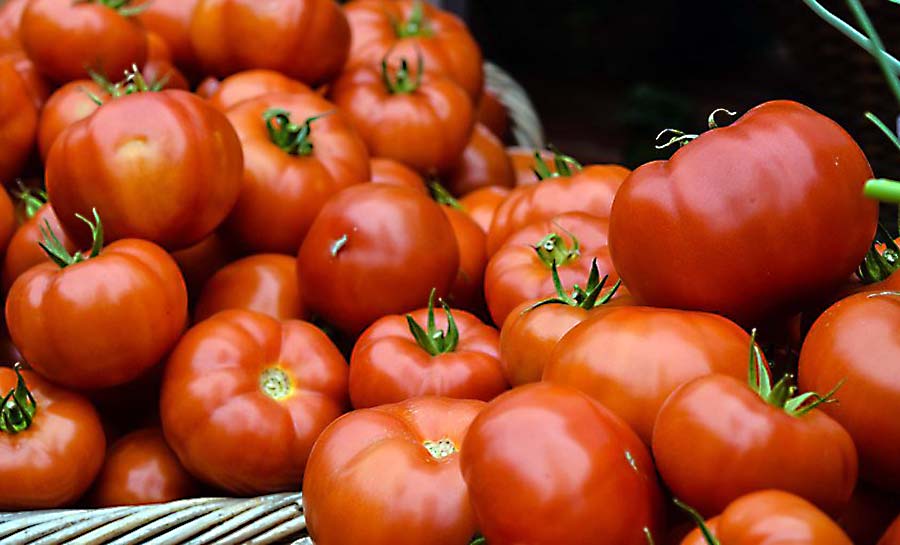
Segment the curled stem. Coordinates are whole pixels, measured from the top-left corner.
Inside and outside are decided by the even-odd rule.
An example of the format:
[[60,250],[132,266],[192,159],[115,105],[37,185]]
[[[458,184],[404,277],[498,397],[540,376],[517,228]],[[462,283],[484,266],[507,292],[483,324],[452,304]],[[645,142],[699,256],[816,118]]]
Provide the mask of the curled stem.
[[311,140],[311,124],[315,121],[330,115],[335,112],[330,111],[307,118],[302,124],[299,125],[291,122],[291,113],[281,108],[272,108],[263,113],[263,119],[266,124],[270,140],[281,149],[290,155],[301,156],[308,156],[313,152],[314,146]]
[[45,224],[39,227],[43,240],[38,243],[51,260],[61,268],[70,266],[98,256],[103,248],[104,238],[102,223],[95,207],[92,211],[94,218],[93,222],[80,214],[76,214],[76,217],[86,223],[91,230],[92,238],[92,247],[90,253],[86,255],[80,251],[70,254],[51,228],[49,221],[45,220]]
[[17,376],[17,385],[4,396],[0,405],[0,431],[12,434],[16,434],[27,430],[32,424],[37,408],[37,402],[29,390],[21,373],[21,365],[16,362],[14,369]]
[[433,356],[453,352],[457,347],[459,340],[459,333],[457,324],[447,303],[441,300],[441,304],[447,318],[448,327],[446,332],[436,327],[434,308],[436,290],[432,289],[429,297],[426,329],[418,324],[410,314],[405,315],[411,334],[419,346]]

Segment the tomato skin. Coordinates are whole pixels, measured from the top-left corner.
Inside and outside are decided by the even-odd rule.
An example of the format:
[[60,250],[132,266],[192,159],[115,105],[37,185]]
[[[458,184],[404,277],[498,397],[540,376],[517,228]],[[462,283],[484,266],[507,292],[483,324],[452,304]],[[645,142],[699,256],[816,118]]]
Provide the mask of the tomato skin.
[[[617,195],[611,218],[610,243],[617,269],[637,299],[653,306],[718,312],[743,324],[755,325],[762,319],[799,310],[839,287],[861,262],[874,238],[878,203],[863,196],[862,187],[873,175],[865,156],[850,136],[835,122],[796,102],[774,101],[758,106],[730,125],[704,134],[674,154],[670,160],[651,162],[632,173]],[[740,245],[740,253],[725,255],[722,249]],[[827,267],[821,263],[821,255],[829,255]],[[678,265],[660,268],[660,261]]]
[[224,267],[214,274],[203,288],[195,310],[195,322],[200,322],[221,311],[229,309],[241,309],[255,311],[279,320],[300,319],[306,318],[306,314],[297,282],[296,259],[292,256],[276,254],[260,254],[241,259]]
[[4,191],[0,190],[0,253],[5,252],[14,234],[17,230],[15,210],[9,195]]
[[[17,434],[0,433],[0,508],[4,511],[57,508],[73,503],[88,489],[103,464],[106,442],[99,416],[93,406],[82,396],[54,385],[30,370],[21,372],[38,406],[31,428]],[[16,386],[16,374],[11,368],[0,368],[0,390],[6,393]]]
[[10,288],[6,304],[6,318],[12,339],[32,368],[56,383],[73,388],[94,389],[120,385],[136,378],[162,360],[178,339],[187,321],[187,296],[184,282],[174,260],[160,247],[144,240],[126,239],[107,245],[98,256],[62,269],[52,262],[37,265],[19,276]]
[[313,92],[307,85],[273,70],[255,69],[236,73],[222,80],[208,98],[210,104],[221,111],[225,112],[243,101],[274,93],[304,94]]
[[449,294],[448,299],[454,306],[475,312],[479,312],[485,308],[484,294],[484,276],[487,263],[486,248],[486,235],[479,225],[464,211],[447,206],[441,206],[453,229],[457,242],[459,253],[459,270]]
[[305,515],[310,534],[318,545],[343,545],[362,542],[368,545],[467,545],[477,529],[465,485],[459,471],[459,452],[437,459],[423,446],[423,442],[450,439],[458,451],[471,421],[486,404],[478,401],[423,397],[395,404],[354,411],[338,419],[323,432],[313,449],[303,483]]
[[19,36],[19,31],[22,14],[26,5],[29,0],[9,0],[0,6],[0,54],[22,50],[22,46]]
[[[29,219],[13,233],[8,245],[4,257],[2,273],[2,282],[3,290],[7,291],[18,277],[34,266],[49,262],[47,255],[38,245],[43,239],[40,229],[48,224],[67,251],[74,252],[78,249],[76,244],[63,231],[51,205],[47,203],[38,210],[33,217]],[[0,196],[0,201],[5,199]],[[1,212],[0,217],[5,217]]]
[[37,136],[38,142],[38,147],[42,160],[47,162],[52,145],[63,131],[76,122],[86,118],[93,114],[100,106],[90,98],[90,93],[104,101],[109,100],[109,96],[103,88],[91,80],[75,80],[64,85],[53,93],[40,113]]
[[[369,157],[364,144],[344,115],[336,111],[333,104],[313,93],[299,94],[270,94],[245,101],[231,109],[227,114],[241,141],[244,158],[243,182],[238,200],[223,226],[226,235],[250,252],[296,253],[317,214],[330,197],[346,187],[369,181]],[[314,150],[307,156],[293,155],[281,149],[270,137],[263,114],[273,108],[283,109],[291,113],[291,121],[299,125],[309,118],[330,112],[334,112],[311,123],[310,138]]]
[[405,165],[395,160],[383,158],[374,157],[370,159],[371,182],[376,183],[381,183],[405,187],[411,189],[420,193],[424,196],[430,196],[423,179],[419,174]]
[[185,77],[172,63],[172,55],[169,45],[156,33],[151,31],[147,33],[148,51],[147,60],[144,64],[141,72],[145,80],[152,85],[162,83],[162,89],[177,89],[189,91],[190,86]]
[[0,155],[0,184],[12,184],[13,180],[20,174],[33,148],[37,129],[38,112],[27,84],[16,68],[13,55],[0,57],[0,147],[3,151]]
[[277,0],[261,3],[256,0],[199,0],[194,12],[190,29],[191,40],[195,53],[206,73],[222,77],[244,70],[259,68],[270,69],[311,85],[325,83],[337,75],[345,64],[350,46],[350,27],[340,6],[331,0]]
[[487,233],[489,229],[495,213],[497,209],[510,193],[510,189],[500,186],[488,186],[474,191],[463,196],[459,201],[465,210],[474,221]]
[[889,293],[879,294],[861,293],[842,300],[826,311],[812,326],[801,351],[799,367],[799,384],[804,390],[818,388],[846,380],[837,394],[839,404],[823,406],[822,410],[842,424],[852,436],[860,454],[862,477],[875,485],[895,492],[900,491],[900,425],[895,416],[900,408],[900,376],[897,371],[900,360],[900,344],[895,334],[900,321],[900,297]]
[[143,5],[147,7],[137,15],[137,19],[150,31],[154,32],[162,38],[171,50],[172,59],[178,66],[191,71],[195,70],[197,62],[190,39],[190,26],[193,12],[198,0],[148,0],[137,5]]
[[218,90],[222,83],[219,79],[210,76],[203,79],[197,86],[194,93],[207,100],[213,96]]
[[535,153],[538,152],[541,156],[551,173],[556,173],[557,169],[554,160],[554,154],[548,150],[538,150],[517,146],[507,147],[507,154],[513,166],[516,181],[515,186],[534,185],[541,181],[535,172]]
[[204,239],[224,220],[236,201],[241,188],[243,157],[239,140],[227,118],[194,94],[173,90],[154,93],[139,93],[119,98],[106,104],[89,117],[73,124],[58,137],[49,154],[46,175],[47,190],[61,223],[70,234],[84,230],[76,212],[90,218],[92,207],[96,207],[102,218],[108,241],[129,237],[150,240],[170,250],[184,249]]
[[424,306],[433,288],[439,297],[447,296],[459,269],[459,254],[453,229],[439,205],[409,189],[382,184],[361,184],[341,191],[325,204],[309,231],[298,255],[298,275],[301,289],[311,311],[345,333],[358,333],[382,316],[407,312]]
[[234,253],[232,246],[217,233],[214,233],[193,246],[171,253],[182,273],[188,290],[189,298],[193,301],[199,296],[201,290],[213,275],[237,257]]
[[99,71],[114,79],[134,65],[142,66],[147,58],[147,39],[145,31],[139,23],[100,3],[73,3],[69,0],[30,0],[22,14],[19,36],[25,50],[40,71],[53,81],[60,84],[88,77],[88,68]]
[[[347,366],[345,360],[324,333],[311,324],[300,321],[280,321],[252,311],[230,310],[219,313],[189,330],[172,353],[166,366],[161,397],[161,420],[166,439],[182,463],[195,477],[236,494],[251,495],[295,489],[301,478],[313,443],[328,424],[342,414],[347,404]],[[280,399],[267,394],[261,385],[264,373],[278,370],[291,385],[287,396]]]
[[96,507],[109,507],[131,505],[143,505],[168,502],[191,497],[197,490],[196,483],[181,465],[174,453],[166,443],[161,430],[157,428],[146,428],[132,432],[116,441],[110,448],[103,468],[98,477],[92,496],[92,504]]
[[878,545],[900,545],[900,517],[898,517],[890,527],[878,543]]
[[510,131],[510,122],[508,113],[505,106],[498,97],[498,94],[491,89],[485,88],[478,101],[477,114],[477,118],[478,122],[490,130],[492,134],[502,141],[506,138]]
[[37,70],[34,64],[23,51],[15,51],[5,54],[0,54],[0,62],[11,62],[24,82],[35,105],[40,113],[51,93],[51,88],[49,84]]
[[486,127],[480,123],[476,123],[470,140],[458,162],[450,170],[445,178],[446,187],[453,195],[463,195],[484,187],[495,185],[506,187],[514,187],[515,179],[511,162],[500,140]]
[[648,450],[623,422],[597,402],[575,390],[547,383],[521,386],[498,397],[476,417],[466,436],[461,457],[461,467],[481,531],[491,545],[547,545],[564,543],[574,545],[646,545],[645,526],[656,535],[661,515],[661,496]]

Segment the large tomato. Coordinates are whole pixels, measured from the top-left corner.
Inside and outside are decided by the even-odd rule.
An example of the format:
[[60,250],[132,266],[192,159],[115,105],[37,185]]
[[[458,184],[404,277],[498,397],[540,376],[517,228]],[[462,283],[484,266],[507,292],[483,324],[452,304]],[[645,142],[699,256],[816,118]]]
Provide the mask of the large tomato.
[[252,252],[296,253],[313,221],[327,200],[341,189],[370,180],[369,158],[365,145],[344,115],[336,111],[334,105],[314,93],[296,94],[270,94],[248,100],[232,108],[227,114],[241,141],[244,158],[244,175],[239,198],[223,227],[225,233],[242,247]]
[[460,198],[459,202],[472,219],[487,233],[496,211],[510,193],[510,189],[500,186],[490,186],[478,189]]
[[332,0],[270,0],[262,3],[257,0],[199,0],[193,14],[190,30],[191,42],[199,62],[207,72],[222,77],[245,70],[259,68],[271,69],[309,84],[319,84],[329,81],[339,73],[347,58],[351,38],[349,25],[341,7]]
[[484,125],[477,123],[475,127],[470,140],[458,162],[449,170],[443,178],[445,185],[450,192],[457,196],[464,195],[481,188],[491,186],[513,187],[515,183],[515,177],[511,162],[501,141]]
[[237,494],[257,494],[295,489],[301,480],[312,445],[329,423],[341,415],[347,404],[347,365],[341,354],[322,331],[308,323],[294,320],[281,322],[263,314],[244,310],[229,310],[220,313],[188,330],[172,353],[166,366],[161,395],[161,421],[167,441],[187,469],[203,481]]
[[368,183],[351,187],[340,192],[324,206],[310,229],[298,255],[298,273],[301,289],[310,310],[344,332],[357,334],[382,316],[410,311],[424,306],[433,288],[439,297],[447,296],[459,269],[459,252],[452,227],[438,204],[410,189],[383,184]]
[[472,420],[485,405],[479,401],[424,397],[389,405],[355,411],[340,418],[324,431],[313,449],[303,482],[304,510],[310,535],[318,545],[346,545],[351,544],[382,545],[468,545],[477,528],[459,467],[460,450],[465,451],[463,439]]
[[210,104],[222,111],[226,111],[241,102],[272,93],[304,94],[313,92],[307,85],[273,70],[257,69],[240,72],[232,75],[219,82],[217,88],[208,98]]
[[0,55],[7,53],[21,50],[22,46],[19,36],[19,32],[22,14],[26,5],[29,0],[9,0],[0,6]]
[[53,143],[64,130],[76,122],[88,117],[96,111],[100,106],[95,100],[107,101],[110,97],[106,88],[91,80],[76,80],[63,85],[52,94],[41,111],[37,131],[38,148],[42,159],[46,161]]
[[38,111],[26,82],[17,70],[12,55],[0,56],[0,150],[0,184],[10,185],[21,172],[34,146],[38,120]]
[[392,159],[380,158],[370,158],[371,182],[376,183],[381,183],[400,186],[415,190],[423,195],[428,196],[429,192],[422,177],[418,173],[401,163]]
[[108,237],[112,240],[128,237],[147,239],[170,249],[186,248],[208,236],[227,216],[237,199],[242,183],[243,162],[240,142],[228,119],[197,96],[183,91],[141,92],[111,100],[89,117],[73,124],[58,137],[51,149],[46,166],[47,190],[61,223],[71,235],[83,226],[74,214],[88,215],[93,207],[101,213]]
[[172,58],[178,66],[189,71],[196,69],[196,60],[190,38],[190,25],[197,0],[146,0],[139,3],[140,10],[136,17],[146,28],[160,36],[168,45],[172,54]]
[[[41,230],[49,228],[57,237],[64,249],[71,254],[77,250],[77,246],[63,231],[50,203],[42,206],[23,224],[11,234],[4,258],[2,273],[2,286],[4,291],[9,289],[13,282],[22,274],[32,267],[49,261],[49,257],[39,245],[43,238]],[[0,195],[0,208],[3,208],[4,197]],[[0,212],[0,217],[4,217],[4,213]]]
[[754,108],[730,126],[709,131],[676,152],[670,160],[647,163],[632,174],[617,195],[611,216],[610,243],[618,272],[637,299],[654,306],[702,310],[723,314],[743,324],[755,324],[766,317],[793,312],[838,288],[860,264],[873,239],[878,211],[877,202],[863,197],[862,187],[873,175],[865,156],[853,139],[832,120],[792,101],[773,101]]
[[498,397],[476,417],[465,437],[461,459],[461,467],[480,529],[490,545],[647,545],[646,532],[657,530],[661,520],[661,496],[650,456],[646,448],[624,422],[591,398],[575,390],[546,383],[521,386]]

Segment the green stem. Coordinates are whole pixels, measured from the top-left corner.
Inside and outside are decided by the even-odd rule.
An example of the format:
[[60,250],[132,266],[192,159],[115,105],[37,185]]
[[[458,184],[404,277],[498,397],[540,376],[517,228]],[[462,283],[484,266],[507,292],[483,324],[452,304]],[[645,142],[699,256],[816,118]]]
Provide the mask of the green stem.
[[386,88],[390,94],[410,94],[415,92],[420,88],[422,81],[424,66],[424,60],[422,54],[418,53],[418,60],[417,71],[414,77],[410,74],[409,65],[407,59],[401,59],[400,66],[392,75],[388,66],[388,58],[386,55],[382,62],[382,79]]
[[437,181],[432,181],[428,184],[433,199],[439,204],[463,211],[465,210],[461,203],[441,184]]
[[73,0],[72,4],[86,4],[93,3],[100,4],[115,10],[121,15],[125,17],[131,17],[136,16],[143,12],[150,7],[151,1],[137,6],[131,6],[132,0]]
[[48,199],[47,193],[43,190],[26,187],[21,181],[18,181],[19,191],[15,192],[15,196],[24,204],[26,218],[30,219],[47,203]]
[[37,408],[36,400],[28,389],[21,372],[20,366],[17,362],[14,368],[17,378],[16,387],[12,389],[4,396],[0,405],[0,431],[14,435],[28,429],[32,424]]
[[702,516],[695,509],[679,500],[678,498],[673,498],[673,502],[680,508],[686,512],[695,523],[696,523],[708,545],[720,545],[720,543],[716,537],[711,532]]
[[535,162],[533,171],[539,180],[562,177],[569,177],[583,168],[581,164],[572,157],[561,153],[556,147],[551,144],[547,148],[554,153],[553,162],[556,171],[551,171],[550,167],[544,159],[540,151],[534,151]]
[[594,258],[585,288],[581,288],[578,284],[574,285],[572,293],[567,292],[562,284],[556,263],[552,263],[552,279],[556,292],[556,296],[538,302],[522,311],[529,312],[541,306],[549,304],[562,304],[589,310],[605,305],[614,297],[621,285],[621,280],[617,281],[615,285],[605,293],[602,292],[608,281],[608,274],[600,278],[596,259]]
[[307,156],[312,153],[314,148],[311,138],[311,124],[315,121],[329,115],[334,112],[328,112],[307,118],[302,125],[298,125],[291,122],[291,113],[286,110],[278,108],[272,108],[263,113],[263,119],[266,124],[270,140],[286,153],[296,156]]
[[413,4],[409,18],[405,21],[395,24],[395,31],[398,38],[423,37],[431,36],[432,32],[425,16],[423,2],[420,0],[416,0]]
[[104,235],[102,223],[95,207],[93,211],[94,222],[77,213],[76,217],[86,223],[91,230],[92,238],[92,247],[90,252],[86,257],[81,250],[71,255],[50,227],[50,222],[45,220],[45,224],[39,227],[43,240],[38,243],[52,261],[62,268],[70,266],[98,256],[102,250],[104,242]]
[[[872,284],[883,281],[892,275],[900,266],[900,248],[883,225],[879,224],[876,236],[866,256],[857,271],[857,275],[864,284]],[[885,246],[884,251],[879,251],[878,247],[880,240]]]
[[559,266],[566,265],[581,256],[579,240],[575,236],[570,234],[572,241],[572,246],[567,245],[564,239],[558,233],[550,233],[543,238],[533,247],[542,263],[549,269],[554,265]]
[[847,0],[848,5],[873,46],[872,52],[887,80],[890,88],[900,105],[900,82],[885,53],[883,43],[872,22],[861,3],[860,0]]
[[432,289],[429,297],[426,329],[417,323],[411,315],[407,314],[406,317],[410,332],[420,347],[433,356],[453,352],[458,345],[459,339],[458,327],[450,309],[446,302],[440,301],[448,321],[448,328],[446,332],[437,328],[435,320],[434,305],[436,290]]
[[892,203],[900,203],[900,182],[887,179],[873,179],[866,182],[864,189],[864,195],[869,198],[883,202]]

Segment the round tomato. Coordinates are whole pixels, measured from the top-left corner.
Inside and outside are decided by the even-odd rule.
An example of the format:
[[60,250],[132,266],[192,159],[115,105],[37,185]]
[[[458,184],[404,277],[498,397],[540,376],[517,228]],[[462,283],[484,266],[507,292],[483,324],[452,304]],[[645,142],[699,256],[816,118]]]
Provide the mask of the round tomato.
[[475,127],[470,140],[458,162],[448,172],[444,178],[447,189],[454,195],[463,195],[484,187],[493,186],[513,187],[515,183],[515,177],[511,162],[500,140],[486,127],[479,123]]
[[459,467],[460,452],[467,429],[485,403],[478,401],[425,397],[390,405],[355,411],[340,418],[324,431],[313,449],[303,482],[304,510],[310,535],[318,545],[344,545],[358,543],[369,545],[468,545],[476,531],[476,525]]
[[350,28],[342,8],[332,0],[272,0],[262,3],[257,0],[199,0],[193,14],[190,30],[191,43],[202,66],[209,73],[222,77],[245,70],[259,68],[271,69],[308,84],[321,84],[334,78],[344,66],[350,47]]
[[20,174],[34,146],[38,120],[38,110],[34,103],[29,87],[18,71],[11,55],[0,57],[0,147],[3,151],[0,155],[0,184],[12,184],[13,180]]
[[315,218],[327,200],[341,189],[370,180],[369,158],[366,148],[345,116],[335,110],[334,105],[314,93],[297,94],[270,94],[245,101],[226,113],[241,141],[244,158],[244,177],[239,198],[223,227],[225,233],[242,247],[252,252],[296,253]]
[[236,201],[242,185],[243,162],[240,142],[228,119],[197,96],[183,91],[141,92],[113,99],[87,118],[77,122],[61,133],[52,147],[46,164],[46,180],[48,193],[61,222],[70,235],[82,227],[75,214],[86,215],[94,207],[103,215],[106,232],[111,240],[129,237],[146,239],[171,250],[189,247],[206,237],[224,220]]
[[347,404],[347,365],[340,353],[323,332],[309,323],[294,320],[281,322],[265,315],[246,310],[230,310],[219,313],[188,330],[172,353],[166,366],[161,396],[161,420],[166,439],[186,468],[195,476],[206,482],[236,494],[251,495],[295,489],[301,480],[312,445],[329,423],[341,415]]
[[655,533],[661,521],[661,496],[650,456],[646,448],[626,424],[597,402],[576,390],[546,383],[521,386],[498,397],[477,416],[466,435],[461,456],[461,467],[480,529],[490,545],[548,544],[587,545],[646,545],[646,531]]
[[307,85],[273,70],[257,69],[240,72],[230,76],[219,82],[217,87],[208,97],[210,104],[224,112],[241,102],[273,93],[292,94],[305,94],[313,92]]
[[423,195],[428,196],[429,192],[422,177],[418,173],[401,163],[392,159],[380,158],[370,158],[371,181],[374,183],[381,183],[405,187],[415,190]]
[[41,111],[37,133],[38,147],[42,159],[46,162],[52,145],[63,131],[76,122],[88,117],[96,111],[100,106],[95,99],[106,101],[110,99],[108,90],[92,80],[76,80],[63,85],[52,94]]
[[49,257],[39,245],[43,240],[41,229],[48,229],[54,233],[62,246],[68,253],[74,253],[77,249],[77,245],[63,231],[51,205],[49,203],[42,206],[21,226],[12,235],[4,257],[2,273],[2,284],[4,291],[9,289],[13,282],[22,274],[32,267],[49,261]]
[[476,312],[481,313],[485,307],[484,294],[484,275],[487,262],[485,239],[486,235],[479,225],[463,210],[449,206],[441,206],[453,229],[457,242],[459,253],[459,270],[449,294],[448,299],[454,306]]
[[197,487],[195,482],[182,466],[175,455],[166,443],[161,430],[157,428],[147,428],[130,433],[116,441],[107,452],[105,464],[95,484],[92,496],[92,504],[97,507],[106,507],[162,503],[191,497],[196,491]]
[[506,199],[510,192],[508,188],[497,186],[488,186],[476,190],[466,195],[459,199],[459,203],[469,215],[482,229],[486,234],[489,229],[495,213],[500,204]]
[[26,509],[42,509],[62,507],[75,501],[88,489],[103,464],[105,445],[105,437],[99,417],[93,406],[82,396],[55,386],[35,373],[0,367],[0,390],[5,398],[0,412],[0,509],[7,511]]
[[196,67],[196,60],[190,38],[190,25],[197,0],[147,0],[140,3],[140,10],[136,17],[146,28],[160,36],[168,45],[172,54],[172,59],[178,65],[192,72]]
[[878,545],[900,545],[900,515],[891,526],[878,543]]
[[518,186],[535,184],[542,180],[540,176],[536,171],[540,166],[536,159],[536,153],[540,158],[551,174],[558,172],[554,159],[554,152],[547,150],[538,150],[516,146],[507,148],[507,154],[513,166],[516,181],[515,185]]
[[325,204],[309,231],[298,254],[298,273],[301,289],[311,311],[346,333],[358,333],[382,316],[406,312],[423,307],[433,288],[441,298],[447,295],[459,271],[459,252],[452,227],[438,204],[410,189],[382,184],[361,184],[341,191]]
[[296,260],[293,256],[274,254],[260,254],[241,259],[224,267],[214,274],[206,284],[198,300],[194,316],[197,323],[221,311],[229,309],[239,309],[250,310],[265,314],[279,320],[302,319],[306,314],[297,283]]
[[211,277],[235,258],[234,251],[230,244],[217,233],[213,233],[202,241],[188,248],[176,251],[171,254],[178,265],[184,277],[190,299],[194,300]]
[[508,113],[498,94],[490,88],[485,88],[478,101],[477,116],[477,120],[491,131],[499,140],[504,140],[510,132],[510,122]]
[[0,6],[0,55],[10,52],[19,51],[23,48],[19,36],[19,32],[22,14],[26,5],[29,0],[9,0]]

